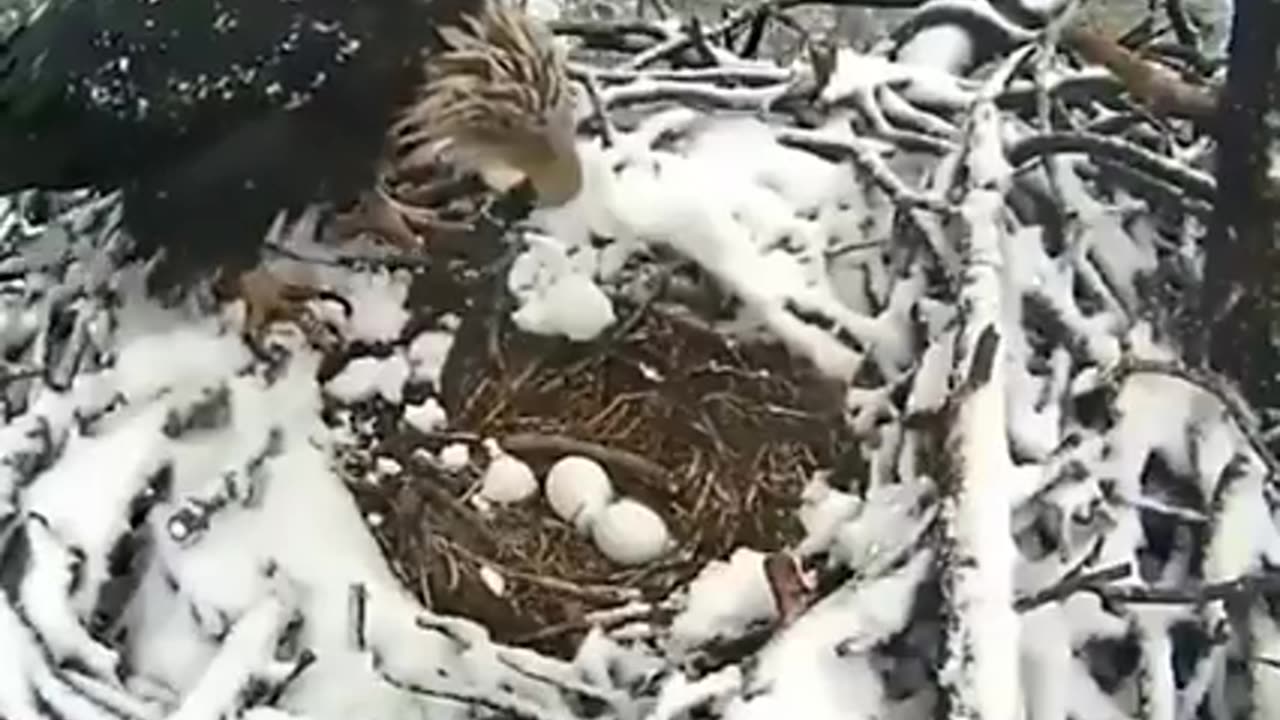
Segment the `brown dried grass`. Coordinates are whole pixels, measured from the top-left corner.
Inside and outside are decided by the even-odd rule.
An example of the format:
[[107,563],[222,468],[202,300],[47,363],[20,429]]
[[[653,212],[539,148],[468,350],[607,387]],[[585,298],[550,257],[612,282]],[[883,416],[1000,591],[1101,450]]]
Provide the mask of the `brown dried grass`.
[[[708,560],[723,558],[738,545],[769,552],[795,543],[801,532],[792,512],[810,472],[832,463],[844,438],[840,390],[780,346],[732,341],[686,313],[645,306],[618,323],[623,335],[594,343],[577,344],[526,335],[506,326],[493,330],[501,315],[475,310],[458,333],[445,377],[445,403],[451,417],[450,431],[425,437],[391,418],[374,454],[396,457],[407,470],[397,479],[354,485],[361,508],[383,518],[374,531],[391,564],[406,586],[441,612],[460,614],[484,623],[499,641],[528,644],[545,652],[569,653],[585,630],[584,614],[636,598],[659,599],[693,576]],[[483,457],[478,440],[491,436],[531,465],[540,476],[568,451],[593,456],[608,468],[618,492],[646,503],[665,519],[679,545],[670,555],[641,568],[618,568],[605,559],[586,538],[559,520],[541,498],[484,515],[467,501],[482,468],[451,476],[422,456],[460,438],[473,444],[473,457]],[[498,598],[479,577],[484,564],[505,578],[505,592]]]

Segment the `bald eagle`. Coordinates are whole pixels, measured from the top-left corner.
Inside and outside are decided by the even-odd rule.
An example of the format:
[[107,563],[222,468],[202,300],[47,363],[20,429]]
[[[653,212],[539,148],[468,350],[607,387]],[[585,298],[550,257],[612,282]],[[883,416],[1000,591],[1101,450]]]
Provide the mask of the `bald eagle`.
[[442,154],[472,169],[500,166],[525,176],[542,203],[563,204],[581,189],[581,171],[574,147],[572,97],[563,59],[543,26],[503,0],[47,0],[0,48],[0,194],[33,188],[64,190],[90,188],[122,194],[124,228],[138,250],[158,258],[148,283],[159,293],[183,288],[204,272],[230,279],[249,307],[248,331],[312,295],[307,288],[290,287],[255,268],[262,242],[280,213],[293,217],[314,206],[346,207],[361,199],[379,201],[378,179],[389,168],[410,168]]

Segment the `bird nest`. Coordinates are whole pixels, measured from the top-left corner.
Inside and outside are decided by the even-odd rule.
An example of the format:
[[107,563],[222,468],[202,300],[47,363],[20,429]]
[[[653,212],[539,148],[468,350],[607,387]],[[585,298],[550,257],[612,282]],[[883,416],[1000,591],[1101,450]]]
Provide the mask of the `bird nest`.
[[[365,512],[378,519],[374,532],[403,583],[438,611],[468,616],[490,628],[496,639],[561,654],[570,653],[588,627],[587,614],[638,599],[658,600],[692,577],[708,560],[723,557],[740,544],[768,552],[794,543],[802,534],[793,512],[806,481],[814,469],[831,466],[845,431],[838,420],[840,396],[807,365],[776,345],[732,340],[686,312],[646,303],[631,309],[602,340],[579,344],[526,334],[506,325],[503,315],[476,311],[460,327],[444,372],[442,396],[451,420],[448,430],[426,434],[402,427],[377,450],[405,469],[394,478],[359,484],[357,496]],[[664,519],[677,545],[661,558],[641,567],[621,567],[607,560],[587,537],[556,517],[542,495],[523,503],[481,510],[471,501],[487,459],[480,444],[491,437],[542,475],[558,459],[569,454],[590,456],[608,469],[618,494],[644,502]],[[469,444],[474,462],[462,470],[447,470],[436,458],[445,445],[456,442]]]

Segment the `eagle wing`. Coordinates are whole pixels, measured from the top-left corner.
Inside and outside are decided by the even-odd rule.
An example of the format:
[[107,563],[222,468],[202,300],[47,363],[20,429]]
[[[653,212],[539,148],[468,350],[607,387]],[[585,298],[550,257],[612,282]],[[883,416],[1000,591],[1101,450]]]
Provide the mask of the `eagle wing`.
[[[372,2],[356,0],[49,0],[14,36],[0,54],[0,152],[6,161],[0,171],[0,191],[27,185],[58,187],[114,184],[229,135],[273,112],[300,110],[327,93],[342,97],[347,105],[379,102],[378,96],[396,92],[389,84],[393,66],[409,66],[422,43],[411,36],[415,19],[420,19],[419,36],[429,29],[423,3],[407,0]],[[387,87],[370,86],[370,79],[383,79]]]

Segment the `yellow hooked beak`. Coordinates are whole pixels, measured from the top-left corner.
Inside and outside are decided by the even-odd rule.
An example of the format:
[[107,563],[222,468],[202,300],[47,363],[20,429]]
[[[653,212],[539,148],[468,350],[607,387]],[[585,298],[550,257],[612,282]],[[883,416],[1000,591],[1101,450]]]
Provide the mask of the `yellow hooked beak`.
[[583,171],[571,124],[554,126],[544,137],[545,147],[519,167],[526,175],[533,186],[540,204],[551,207],[556,207],[566,204],[581,192],[583,184]]
[[528,179],[534,190],[539,204],[545,207],[557,207],[566,204],[581,192],[583,185],[583,172],[571,117],[565,117],[551,123],[539,133],[517,133],[514,137],[502,139],[493,145],[489,156],[503,166]]

